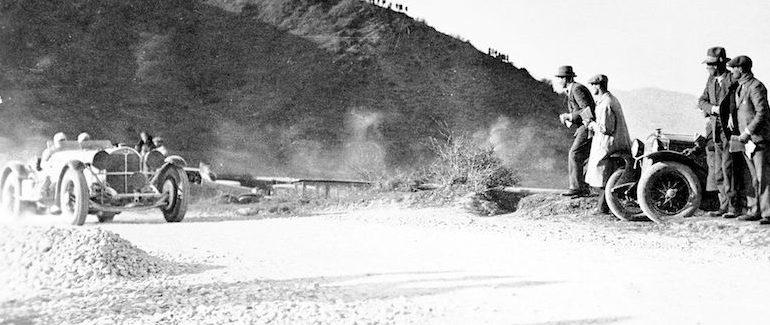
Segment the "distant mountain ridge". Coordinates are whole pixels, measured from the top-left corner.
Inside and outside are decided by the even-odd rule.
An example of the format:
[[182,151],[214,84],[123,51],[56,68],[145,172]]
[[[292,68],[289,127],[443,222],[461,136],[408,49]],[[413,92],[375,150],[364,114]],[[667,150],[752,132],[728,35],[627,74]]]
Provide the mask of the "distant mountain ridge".
[[549,85],[533,79],[527,71],[484,54],[468,43],[446,35],[403,14],[356,0],[254,0],[160,1],[76,0],[58,3],[42,0],[11,0],[0,3],[0,68],[0,90],[7,101],[0,112],[0,134],[8,145],[6,151],[23,149],[13,144],[33,135],[38,144],[58,130],[73,135],[86,130],[94,137],[132,144],[142,129],[164,137],[170,149],[187,157],[191,162],[208,161],[216,168],[237,172],[326,176],[348,175],[357,170],[417,166],[430,157],[426,139],[441,135],[441,126],[473,134],[482,144],[504,125],[506,144],[506,160],[525,176],[563,179],[571,133],[558,125],[558,113],[563,111],[563,98],[553,92]]
[[697,106],[698,97],[688,94],[654,88],[644,88],[628,91],[610,90],[619,100],[622,106],[630,132],[632,138],[643,138],[660,128],[663,132],[683,134],[704,134],[706,120]]

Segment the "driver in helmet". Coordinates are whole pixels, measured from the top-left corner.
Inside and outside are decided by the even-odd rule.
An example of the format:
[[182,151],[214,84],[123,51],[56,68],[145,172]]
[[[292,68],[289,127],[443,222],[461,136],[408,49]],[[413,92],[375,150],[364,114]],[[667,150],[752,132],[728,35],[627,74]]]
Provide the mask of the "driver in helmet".
[[41,161],[44,162],[48,161],[53,153],[61,148],[64,141],[67,141],[67,137],[65,133],[59,132],[54,135],[52,144],[48,146],[41,154]]
[[[66,134],[62,132],[59,132],[54,135],[52,143],[43,151],[37,167],[38,171],[42,171],[41,165],[49,160],[52,154],[60,149],[67,138]],[[49,197],[52,190],[52,183],[50,177],[47,173],[42,173],[43,177],[42,181],[38,183],[38,193],[40,193],[42,197]],[[57,201],[53,204],[48,211],[52,214],[57,214],[61,212]]]

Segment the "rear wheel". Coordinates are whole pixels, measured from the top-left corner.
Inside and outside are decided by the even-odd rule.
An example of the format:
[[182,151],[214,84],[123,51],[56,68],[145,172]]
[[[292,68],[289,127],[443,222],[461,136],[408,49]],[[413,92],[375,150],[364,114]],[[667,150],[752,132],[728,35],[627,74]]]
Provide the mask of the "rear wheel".
[[700,205],[702,197],[702,187],[696,175],[689,166],[677,162],[658,162],[642,173],[637,190],[637,197],[641,208],[650,220],[660,223],[674,219],[687,218],[696,212]]
[[623,184],[619,184],[625,170],[624,168],[620,168],[613,173],[609,178],[606,184],[605,191],[605,195],[606,201],[612,214],[621,220],[628,221],[632,220],[634,216],[642,213],[641,209],[634,198],[630,198],[625,193],[626,189],[620,189],[613,191],[614,188]]
[[186,213],[188,203],[187,192],[189,189],[189,181],[186,173],[182,168],[175,166],[169,166],[160,177],[161,181],[161,192],[167,199],[167,204],[160,207],[167,222],[178,222],[182,221]]
[[68,168],[64,175],[60,184],[60,207],[62,216],[70,219],[73,225],[83,225],[85,221],[88,212],[89,194],[84,174],[80,171],[72,168]]
[[3,214],[13,217],[19,217],[22,211],[22,202],[20,201],[21,193],[21,181],[15,172],[11,172],[7,177],[5,181],[0,188],[2,192],[0,195],[0,205]]

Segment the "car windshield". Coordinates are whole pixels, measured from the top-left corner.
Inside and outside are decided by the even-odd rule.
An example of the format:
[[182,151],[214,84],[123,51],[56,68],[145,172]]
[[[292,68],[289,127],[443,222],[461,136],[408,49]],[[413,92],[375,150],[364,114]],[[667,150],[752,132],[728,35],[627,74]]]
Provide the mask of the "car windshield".
[[80,144],[80,148],[84,150],[100,150],[109,148],[113,147],[112,143],[108,140],[87,140],[89,141],[84,141]]

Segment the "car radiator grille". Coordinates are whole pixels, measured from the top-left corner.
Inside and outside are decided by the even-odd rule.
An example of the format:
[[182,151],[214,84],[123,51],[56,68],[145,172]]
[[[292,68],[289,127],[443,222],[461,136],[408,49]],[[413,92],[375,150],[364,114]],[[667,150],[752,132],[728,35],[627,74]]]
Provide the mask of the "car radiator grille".
[[146,183],[146,179],[141,172],[141,160],[139,155],[131,149],[121,149],[111,153],[109,159],[109,166],[106,180],[109,186],[121,194],[132,193],[139,191]]

